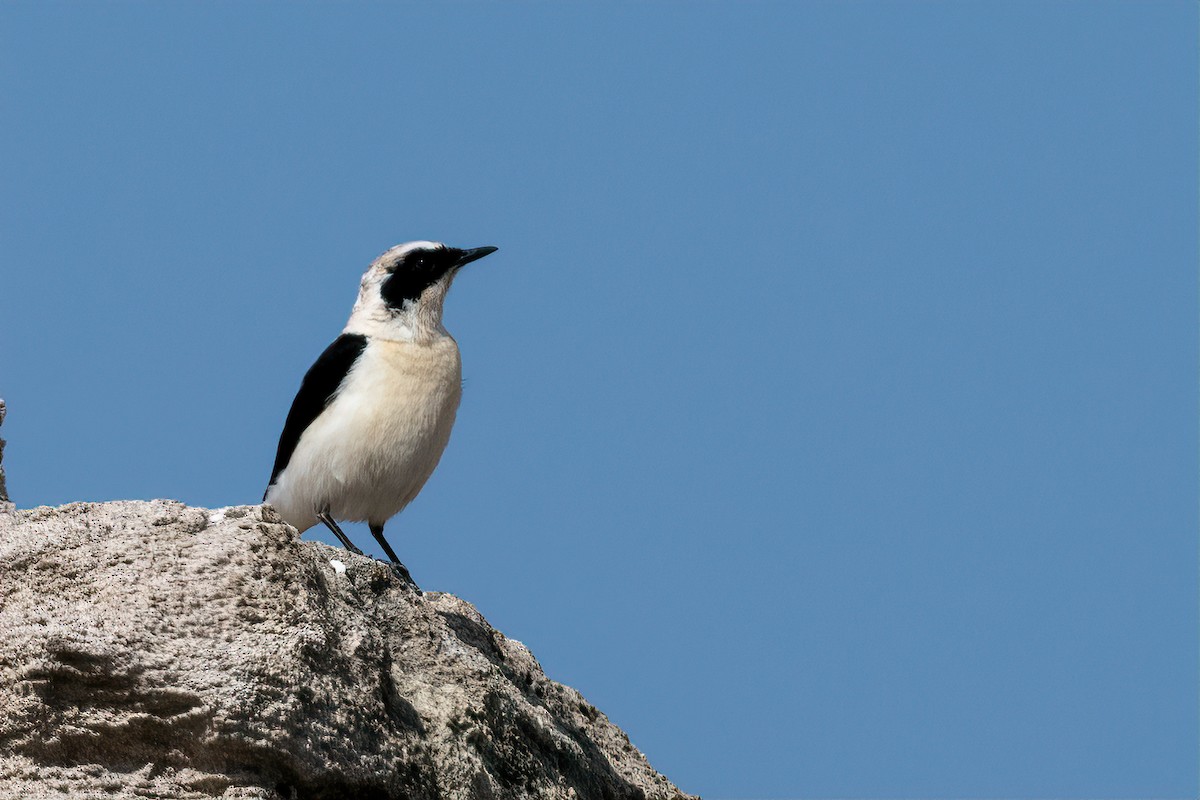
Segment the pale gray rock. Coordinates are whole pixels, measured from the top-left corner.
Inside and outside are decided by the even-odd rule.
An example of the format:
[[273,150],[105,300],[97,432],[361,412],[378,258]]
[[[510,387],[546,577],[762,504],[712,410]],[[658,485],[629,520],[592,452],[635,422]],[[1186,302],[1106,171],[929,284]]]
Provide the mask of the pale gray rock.
[[473,798],[670,798],[686,796],[651,767],[622,731],[572,689],[549,680],[527,648],[493,629],[472,605],[446,593],[417,593],[394,578],[387,565],[320,544],[304,542],[268,508],[253,506],[208,511],[169,501],[127,501],[14,511],[0,521],[0,798],[402,798],[455,800]]
[[[13,510],[7,492],[5,472],[3,466],[3,455],[6,441],[0,436],[0,513]],[[4,400],[0,397],[0,426],[2,426],[6,415],[6,406]]]

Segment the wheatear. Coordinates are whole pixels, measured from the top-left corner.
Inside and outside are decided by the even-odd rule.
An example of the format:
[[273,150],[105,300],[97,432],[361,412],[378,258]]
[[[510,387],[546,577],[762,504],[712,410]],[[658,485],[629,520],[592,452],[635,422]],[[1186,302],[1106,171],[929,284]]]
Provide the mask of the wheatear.
[[497,250],[491,246],[460,250],[436,242],[418,241],[393,247],[374,261],[362,277],[358,297],[342,334],[325,350],[307,372],[286,419],[264,500],[301,533],[321,521],[352,553],[363,554],[340,529],[335,521],[365,521],[401,578],[413,580],[382,534],[386,522],[414,499],[435,469],[447,444],[461,397],[461,362],[457,344],[442,325],[443,301],[459,268]]

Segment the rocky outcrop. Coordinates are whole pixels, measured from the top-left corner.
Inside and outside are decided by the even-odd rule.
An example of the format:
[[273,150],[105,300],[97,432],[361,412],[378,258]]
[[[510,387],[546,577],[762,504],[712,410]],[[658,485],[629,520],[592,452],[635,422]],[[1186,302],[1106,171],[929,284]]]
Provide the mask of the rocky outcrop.
[[210,511],[167,501],[131,501],[19,510],[0,517],[0,797],[311,798],[682,798],[608,718],[572,689],[549,680],[527,648],[493,629],[472,605],[445,593],[419,593],[398,581],[385,564],[316,543],[304,542],[267,507],[249,506]]
[[[0,512],[11,510],[7,493],[6,480],[3,464],[3,458],[4,448],[6,443],[4,439],[0,436]],[[4,400],[0,397],[0,427],[2,427],[6,414],[6,406]]]

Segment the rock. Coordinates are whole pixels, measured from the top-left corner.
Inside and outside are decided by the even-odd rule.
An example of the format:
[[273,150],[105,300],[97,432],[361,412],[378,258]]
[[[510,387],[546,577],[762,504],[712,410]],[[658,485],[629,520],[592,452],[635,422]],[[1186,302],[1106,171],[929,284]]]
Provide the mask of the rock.
[[300,538],[266,506],[231,507],[213,512],[168,501],[129,501],[19,510],[0,519],[0,797],[297,798],[441,798],[686,798],[651,766],[620,730],[574,690],[548,679],[529,649],[493,629],[473,606],[449,594],[417,592],[398,581],[385,564]]
[[[3,438],[0,438],[0,513],[13,510],[7,492],[5,474],[3,466],[3,453],[6,442]],[[0,397],[0,425],[1,427],[6,415],[6,406],[4,400]]]

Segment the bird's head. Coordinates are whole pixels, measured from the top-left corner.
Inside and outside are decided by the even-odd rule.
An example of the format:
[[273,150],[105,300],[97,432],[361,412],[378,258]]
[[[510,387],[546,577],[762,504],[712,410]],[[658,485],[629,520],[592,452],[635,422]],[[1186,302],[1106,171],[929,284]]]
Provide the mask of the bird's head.
[[415,241],[393,247],[378,257],[363,275],[358,296],[345,332],[360,333],[381,338],[411,341],[427,340],[445,332],[441,324],[444,299],[455,276],[460,268],[497,250],[490,246],[467,249],[454,248],[437,242]]

